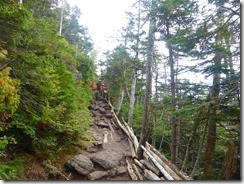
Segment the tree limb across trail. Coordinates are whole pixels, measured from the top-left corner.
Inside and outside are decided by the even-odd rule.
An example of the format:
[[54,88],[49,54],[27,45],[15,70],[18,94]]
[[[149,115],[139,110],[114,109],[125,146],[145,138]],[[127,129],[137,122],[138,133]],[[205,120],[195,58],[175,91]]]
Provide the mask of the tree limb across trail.
[[182,172],[148,143],[145,147],[142,147],[144,151],[144,158],[141,160],[137,160],[136,151],[138,147],[138,142],[137,138],[134,134],[133,129],[130,128],[124,120],[121,122],[115,113],[112,104],[103,98],[101,97],[96,99],[92,105],[89,108],[93,115],[94,122],[89,131],[94,136],[94,140],[91,146],[81,153],[78,154],[66,162],[66,166],[71,173],[70,180],[145,180],[193,180],[188,176]]

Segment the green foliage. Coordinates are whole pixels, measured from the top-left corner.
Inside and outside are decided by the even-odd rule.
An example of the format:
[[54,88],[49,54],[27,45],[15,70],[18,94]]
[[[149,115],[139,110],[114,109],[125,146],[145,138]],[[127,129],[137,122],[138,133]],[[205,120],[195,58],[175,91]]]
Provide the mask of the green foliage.
[[[9,145],[13,148],[30,153],[55,153],[55,151],[72,145],[80,145],[81,141],[86,139],[88,135],[87,130],[91,121],[91,116],[88,107],[92,100],[92,96],[91,92],[87,86],[87,82],[95,75],[94,58],[87,55],[91,48],[87,49],[83,44],[84,53],[80,53],[77,47],[73,45],[63,37],[58,34],[59,22],[55,11],[59,10],[55,5],[54,1],[47,1],[46,4],[40,3],[44,11],[52,7],[51,13],[45,12],[41,12],[33,6],[33,1],[26,2],[22,8],[16,3],[9,1],[3,4],[1,0],[0,22],[1,26],[7,29],[1,30],[0,39],[0,67],[6,63],[11,67],[6,68],[0,72],[0,127],[1,129],[0,136],[12,137],[16,141],[17,145]],[[77,34],[75,38],[82,41],[82,34],[87,34],[84,32],[81,34]],[[9,45],[2,44],[7,36]],[[28,10],[32,9],[32,15],[27,13],[25,6]],[[66,32],[67,37],[73,37]],[[16,25],[11,25],[14,20]],[[5,141],[0,144],[5,146]],[[77,75],[82,77],[76,79]],[[12,26],[12,30],[7,28]],[[77,42],[72,42],[72,44],[77,44]],[[78,25],[78,22],[73,23]]]
[[[19,81],[11,78],[9,75],[10,69],[12,68],[8,67],[0,71],[0,123],[7,120],[10,116],[11,117],[17,108],[19,103],[19,96],[17,93],[18,91]],[[0,129],[2,129],[2,128],[0,124]]]
[[20,157],[13,160],[8,163],[2,164],[0,166],[0,179],[3,180],[21,180],[21,176],[22,176],[24,172],[24,168],[23,166],[26,160],[27,159],[23,158]]

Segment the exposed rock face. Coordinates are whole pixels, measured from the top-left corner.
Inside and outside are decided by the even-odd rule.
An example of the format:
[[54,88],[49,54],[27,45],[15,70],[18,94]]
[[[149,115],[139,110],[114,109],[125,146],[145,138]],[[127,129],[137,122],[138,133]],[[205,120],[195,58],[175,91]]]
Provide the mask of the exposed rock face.
[[71,169],[72,169],[76,170],[79,174],[84,175],[88,175],[92,170],[94,166],[91,160],[87,157],[81,154],[79,154],[75,156],[74,157],[67,161],[66,165]]
[[119,165],[119,163],[122,158],[122,156],[112,151],[104,150],[99,152],[90,159],[95,163],[99,164],[101,166],[105,169],[111,169]]

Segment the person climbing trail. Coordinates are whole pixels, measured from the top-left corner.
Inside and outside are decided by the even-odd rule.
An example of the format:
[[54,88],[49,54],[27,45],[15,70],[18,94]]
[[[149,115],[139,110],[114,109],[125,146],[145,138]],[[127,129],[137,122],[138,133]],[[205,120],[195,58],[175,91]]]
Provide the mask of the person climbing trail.
[[102,91],[103,87],[102,89],[103,83],[100,79],[96,84],[97,88],[96,93],[96,100],[101,99],[99,98],[103,97],[103,89]]

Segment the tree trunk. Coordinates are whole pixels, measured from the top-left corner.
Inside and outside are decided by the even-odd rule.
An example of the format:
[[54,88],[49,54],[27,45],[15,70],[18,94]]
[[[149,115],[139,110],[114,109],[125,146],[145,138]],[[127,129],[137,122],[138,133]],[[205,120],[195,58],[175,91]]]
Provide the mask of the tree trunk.
[[235,159],[236,148],[234,144],[234,142],[230,142],[228,148],[228,149],[225,155],[225,159],[224,160],[222,169],[219,176],[219,180],[231,180],[234,173],[236,172],[237,162],[236,157]]
[[196,132],[198,127],[198,125],[199,124],[195,123],[193,132],[188,142],[185,155],[183,163],[181,169],[181,171],[186,172],[187,167],[186,167],[188,160],[190,152],[191,147],[192,149],[193,140],[194,140],[196,136]]
[[[148,138],[149,120],[149,112],[151,95],[152,81],[152,73],[151,68],[153,59],[154,43],[155,37],[154,39],[155,33],[155,21],[153,16],[151,15],[150,17],[149,32],[148,37],[147,56],[146,75],[146,92],[144,104],[144,117],[142,126],[141,131],[139,144],[138,148],[137,153],[138,158],[141,159],[143,158],[143,151],[141,147],[142,144],[144,147]],[[151,14],[153,9],[155,1],[155,0],[153,0],[151,6]]]
[[129,126],[132,127],[133,121],[134,108],[135,100],[136,83],[137,80],[136,69],[133,73],[133,77],[131,89],[130,100],[129,110],[128,123]]
[[[217,122],[215,118],[217,114],[218,108],[219,97],[220,89],[220,73],[219,69],[217,69],[216,70],[213,77],[213,83],[211,91],[211,95],[210,100],[211,100],[210,107],[209,122],[208,131],[208,135],[207,140],[205,153],[204,170],[204,175],[206,176],[210,174],[213,170],[213,165],[215,148],[216,140],[216,124]],[[216,55],[215,59],[215,64],[216,68],[220,67],[221,61],[217,55]]]
[[[130,100],[129,110],[128,121],[129,126],[132,127],[133,121],[134,108],[135,100],[135,95],[137,79],[137,69],[135,64],[133,71],[133,76],[131,89]],[[138,13],[138,19],[137,28],[136,43],[135,60],[137,61],[139,57],[139,51],[140,37],[141,17],[141,0],[139,0]]]
[[124,97],[124,88],[125,87],[121,86],[120,94],[119,101],[118,100],[116,115],[119,115],[123,101]]
[[[176,164],[177,162],[177,149],[178,145],[177,136],[177,121],[175,116],[176,104],[176,97],[175,76],[174,63],[173,54],[173,50],[170,45],[169,47],[168,45],[169,55],[170,73],[171,83],[170,81],[171,93],[171,117],[170,115],[171,123],[171,128],[172,126],[171,133],[171,160],[173,164]],[[168,35],[170,35],[169,29],[169,25],[168,27],[167,25]]]
[[[203,148],[206,135],[207,131],[207,128],[209,124],[209,120],[208,118],[204,127],[202,140],[198,149],[197,158],[194,165],[191,175],[192,178],[194,178],[195,173],[197,169],[199,166],[200,159],[202,150]],[[209,118],[210,106],[207,113],[207,114]]]
[[155,138],[156,134],[156,125],[158,120],[157,115],[158,117],[158,75],[159,77],[158,70],[158,65],[156,61],[154,62],[155,64],[154,72],[155,74],[155,91],[154,106],[153,124],[152,137],[152,144],[155,148],[156,146],[156,142]]

